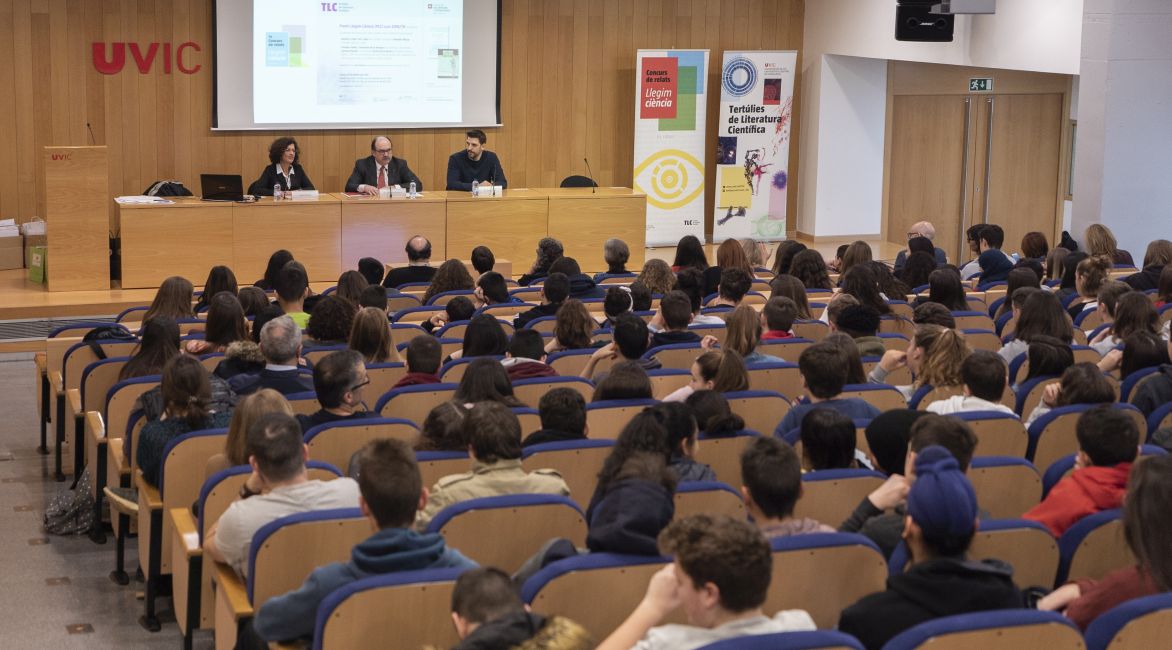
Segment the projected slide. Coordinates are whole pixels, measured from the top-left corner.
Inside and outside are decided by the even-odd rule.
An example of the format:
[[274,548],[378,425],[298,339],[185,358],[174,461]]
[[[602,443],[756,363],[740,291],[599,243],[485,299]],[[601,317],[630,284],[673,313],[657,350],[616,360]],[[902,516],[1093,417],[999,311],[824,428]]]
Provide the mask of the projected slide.
[[366,123],[389,122],[449,123],[462,121],[463,33],[463,0],[346,0],[331,2],[297,0],[253,0],[253,119],[258,123]]

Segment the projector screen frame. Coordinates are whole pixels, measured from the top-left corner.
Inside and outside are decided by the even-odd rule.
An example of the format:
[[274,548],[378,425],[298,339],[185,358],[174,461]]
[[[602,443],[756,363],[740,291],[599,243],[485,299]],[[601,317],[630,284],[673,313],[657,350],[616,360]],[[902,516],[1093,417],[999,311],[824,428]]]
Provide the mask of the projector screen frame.
[[448,123],[412,123],[382,122],[341,125],[313,125],[315,126],[269,124],[246,127],[220,127],[219,122],[219,59],[218,0],[211,0],[211,27],[212,31],[211,56],[212,76],[211,131],[224,133],[239,132],[277,132],[288,133],[318,131],[343,132],[376,129],[410,130],[419,129],[447,129],[498,128],[503,126],[501,115],[501,57],[503,22],[502,0],[495,0],[496,8],[496,37],[494,109],[495,119],[491,124],[472,122]]

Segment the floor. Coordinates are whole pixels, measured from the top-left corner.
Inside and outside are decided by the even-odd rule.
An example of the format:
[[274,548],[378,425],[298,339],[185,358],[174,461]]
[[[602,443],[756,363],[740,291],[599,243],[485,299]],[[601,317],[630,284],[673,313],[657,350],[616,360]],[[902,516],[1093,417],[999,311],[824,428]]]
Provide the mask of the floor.
[[[51,478],[50,457],[36,453],[38,430],[33,363],[29,354],[0,355],[0,412],[5,416],[0,428],[0,546],[5,551],[0,570],[4,587],[0,592],[0,636],[4,648],[51,648],[55,650],[107,648],[177,648],[182,639],[173,617],[167,617],[160,632],[152,634],[140,627],[137,621],[143,603],[135,597],[141,583],[118,586],[107,577],[114,564],[113,538],[99,546],[85,537],[47,536],[42,529],[42,516],[50,499],[70,484],[56,482]],[[206,649],[214,646],[209,632],[198,635],[196,647]],[[132,572],[137,554],[132,540],[127,546],[128,567]],[[168,598],[159,601],[160,611],[171,608]]]

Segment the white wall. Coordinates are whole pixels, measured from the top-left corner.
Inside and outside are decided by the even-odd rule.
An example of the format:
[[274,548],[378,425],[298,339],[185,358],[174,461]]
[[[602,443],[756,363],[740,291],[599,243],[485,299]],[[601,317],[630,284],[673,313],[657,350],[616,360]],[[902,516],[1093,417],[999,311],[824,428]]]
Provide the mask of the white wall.
[[[799,153],[802,162],[797,227],[800,232],[816,236],[879,234],[881,230],[884,121],[881,107],[877,118],[851,115],[854,110],[875,110],[873,93],[881,67],[894,60],[1070,74],[1080,74],[1083,0],[999,0],[996,15],[957,16],[953,43],[904,43],[894,40],[896,0],[812,0],[806,3],[802,64],[802,136]],[[847,128],[860,146],[857,157],[843,154],[842,128]],[[872,77],[865,81],[857,77],[862,70]],[[875,60],[870,63],[861,63],[847,57]],[[876,145],[879,155],[873,156],[872,145]],[[881,84],[887,84],[884,70]],[[878,194],[869,190],[879,186]],[[849,214],[850,222],[841,223]]]

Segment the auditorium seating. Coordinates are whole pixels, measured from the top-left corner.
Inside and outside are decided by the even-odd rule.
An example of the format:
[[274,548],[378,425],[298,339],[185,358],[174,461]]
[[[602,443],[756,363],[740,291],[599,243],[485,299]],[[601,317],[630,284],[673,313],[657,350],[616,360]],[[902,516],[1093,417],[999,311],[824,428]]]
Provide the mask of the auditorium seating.
[[441,403],[452,398],[458,385],[451,383],[441,383],[409,386],[394,389],[382,395],[378,400],[373,410],[382,417],[394,417],[406,419],[421,425],[430,411]]
[[[1048,467],[1054,462],[1067,454],[1077,452],[1079,448],[1075,433],[1078,420],[1081,415],[1096,405],[1076,404],[1056,408],[1037,419],[1028,429],[1030,444],[1026,457],[1032,460],[1037,467]],[[1115,403],[1110,406],[1114,409],[1122,410],[1134,418],[1138,431],[1143,431],[1145,423],[1141,412],[1132,405]]]
[[788,398],[780,393],[773,391],[748,390],[744,391],[726,392],[725,396],[733,413],[741,417],[745,423],[745,428],[757,431],[773,431],[790,410],[790,403]]
[[541,428],[540,419],[540,415],[538,409],[527,407],[511,407],[510,411],[517,416],[523,438],[527,435],[540,429]]
[[513,382],[514,396],[523,403],[537,408],[542,397],[548,392],[556,388],[570,388],[580,393],[587,403],[593,398],[594,386],[590,381],[574,376],[559,376],[557,377],[534,378],[518,380]]
[[650,406],[657,404],[657,400],[649,399],[631,399],[629,400],[604,400],[591,403],[586,406],[587,425],[589,430],[589,437],[593,439],[616,439],[621,431],[635,414]]
[[675,368],[661,368],[647,372],[652,387],[652,394],[655,399],[661,400],[677,390],[689,384],[691,380],[691,371]]
[[983,456],[1014,456],[1020,458],[1026,458],[1030,440],[1025,427],[1021,420],[1009,414],[995,411],[967,412],[954,415],[967,423],[978,439],[977,453]]
[[738,637],[702,646],[699,650],[863,650],[863,646],[853,637],[847,634],[831,630],[821,630],[817,631],[796,631]]
[[462,571],[458,569],[434,569],[418,571],[400,572],[368,577],[349,584],[333,592],[319,605],[315,623],[313,650],[342,650],[369,646],[375,638],[383,642],[393,639],[396,646],[407,648],[455,646],[459,640],[450,617],[451,593],[456,579]]
[[304,433],[304,439],[309,451],[310,458],[329,463],[340,468],[347,468],[354,453],[371,441],[382,438],[391,438],[401,440],[411,445],[415,444],[419,437],[419,429],[412,421],[400,418],[363,418],[352,420],[345,420],[319,425],[311,428]]
[[682,343],[665,345],[651,348],[644,354],[644,358],[653,358],[659,361],[663,368],[690,370],[692,364],[704,351],[698,343]]
[[864,400],[882,411],[907,408],[907,403],[904,397],[894,386],[886,384],[847,384],[839,397],[843,399],[854,397]]
[[805,394],[803,381],[797,364],[788,362],[774,362],[770,363],[753,364],[747,368],[751,390],[767,390],[774,391],[792,398]]
[[611,440],[586,439],[578,441],[553,442],[528,446],[523,449],[522,464],[526,471],[545,468],[556,470],[566,483],[570,490],[570,497],[582,508],[587,508],[597,485],[598,475],[606,459],[610,454],[615,442]]
[[1088,650],[1144,650],[1163,646],[1167,641],[1168,631],[1172,625],[1172,593],[1163,593],[1129,600],[1100,615],[1086,628],[1085,637]]
[[[972,484],[981,508],[993,518],[1018,518],[1039,502],[1042,491],[1042,480],[1033,464],[1021,457],[1003,455],[991,456],[973,456],[967,474]],[[980,442],[976,451],[982,451]]]
[[1060,561],[1055,587],[1059,586],[1069,580],[1084,578],[1099,579],[1112,570],[1135,564],[1135,559],[1123,538],[1121,510],[1113,508],[1085,517],[1066,530],[1059,539]]
[[777,357],[784,361],[796,364],[802,352],[816,341],[810,339],[793,337],[786,339],[768,339],[760,341],[756,350],[760,353]]
[[844,533],[812,533],[772,539],[773,561],[772,577],[764,608],[768,615],[787,609],[805,609],[821,630],[836,626],[841,611],[866,595],[883,590],[887,574],[887,564],[879,548],[863,535]]
[[1033,521],[1010,518],[1002,519],[982,520],[974,536],[968,555],[971,559],[995,558],[1006,562],[1014,568],[1014,583],[1020,588],[1038,586],[1048,589],[1056,575],[1060,559],[1058,542],[1043,525]]
[[678,484],[674,496],[675,508],[674,519],[680,519],[695,514],[724,514],[743,520],[746,516],[745,506],[740,492],[726,483],[718,481],[686,481]]
[[834,528],[846,520],[864,498],[887,479],[883,474],[871,470],[861,469],[835,469],[806,472],[802,476],[802,495],[793,511],[796,517],[808,517]]
[[479,358],[490,358],[498,361],[504,359],[503,355],[486,355],[483,357],[471,357],[454,359],[442,365],[438,373],[439,378],[445,383],[458,384],[462,378],[470,363]]
[[932,647],[964,649],[991,648],[1045,648],[1049,650],[1085,650],[1079,629],[1060,614],[1033,610],[1016,609],[1012,610],[998,610],[944,617],[920,624],[894,637],[884,646],[884,650],[909,650]]

